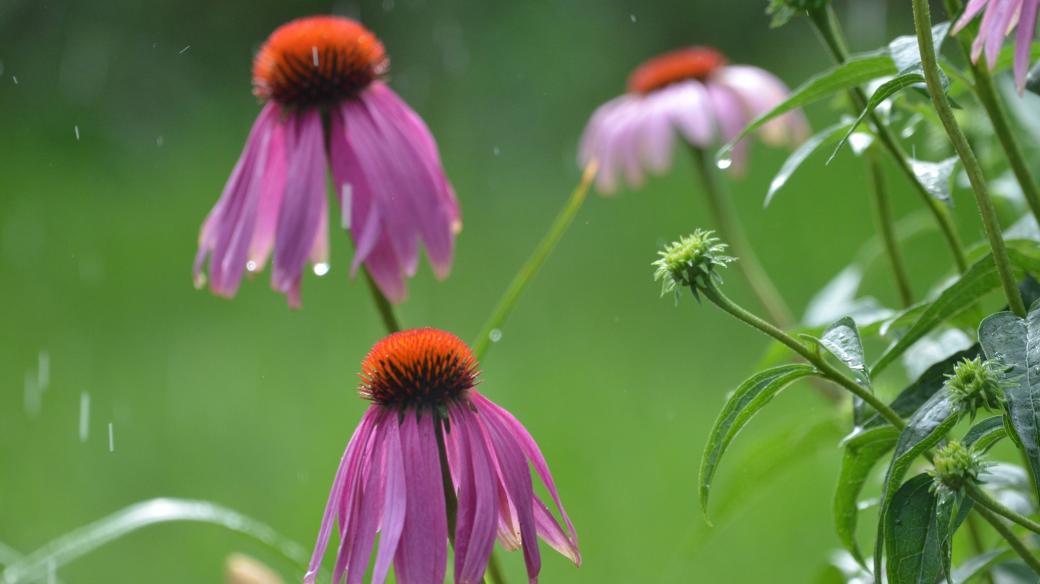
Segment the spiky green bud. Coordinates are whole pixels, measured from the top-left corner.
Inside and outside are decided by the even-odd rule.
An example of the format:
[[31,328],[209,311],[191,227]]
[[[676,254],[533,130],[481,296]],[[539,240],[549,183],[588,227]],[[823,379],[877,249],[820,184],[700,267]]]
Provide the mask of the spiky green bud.
[[712,280],[721,282],[721,278],[716,270],[725,266],[736,259],[724,254],[728,246],[715,236],[713,231],[698,229],[693,233],[665,246],[663,250],[658,252],[659,258],[651,264],[655,267],[654,280],[662,282],[662,296],[673,291],[677,296],[683,288],[689,288],[697,296],[697,287],[705,285]]
[[973,417],[980,408],[995,410],[1001,408],[1005,400],[1005,390],[1010,383],[1006,376],[1007,367],[996,360],[983,360],[980,356],[973,359],[966,359],[956,364],[953,373],[948,375],[945,385],[947,389],[962,409]]
[[937,450],[933,458],[933,468],[929,473],[934,479],[932,490],[944,488],[956,491],[962,488],[967,481],[977,481],[979,476],[986,466],[979,454],[957,441],[951,441]]

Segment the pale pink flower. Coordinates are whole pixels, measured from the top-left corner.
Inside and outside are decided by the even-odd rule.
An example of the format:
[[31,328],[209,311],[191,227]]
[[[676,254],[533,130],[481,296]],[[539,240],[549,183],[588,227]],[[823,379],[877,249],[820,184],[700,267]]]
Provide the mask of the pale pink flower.
[[[622,178],[631,189],[641,187],[647,172],[662,174],[670,169],[676,137],[694,147],[703,148],[734,140],[752,119],[772,109],[788,96],[789,90],[777,77],[757,67],[742,65],[727,65],[725,57],[713,48],[691,47],[670,52],[651,59],[636,69],[629,78],[627,93],[608,102],[597,109],[586,126],[580,143],[579,162],[583,167],[593,160],[598,161],[597,188],[604,193],[615,193]],[[808,126],[801,111],[791,111],[764,125],[758,133],[769,144],[793,144],[804,140],[808,133]],[[741,141],[734,149],[730,168],[739,172],[745,166],[747,144]]]
[[328,200],[326,190],[326,169],[330,166],[344,226],[348,226],[355,245],[352,272],[364,264],[385,296],[397,303],[406,297],[405,279],[416,272],[421,241],[436,275],[445,278],[452,264],[454,237],[462,226],[457,200],[442,168],[435,142],[422,120],[380,79],[389,65],[381,42],[359,23],[342,17],[320,16],[294,20],[277,29],[262,46],[253,64],[254,93],[266,102],[249,135],[244,150],[222,194],[203,225],[194,268],[197,285],[204,285],[203,264],[209,258],[208,283],[215,293],[230,297],[236,293],[243,273],[259,271],[273,251],[272,287],[288,296],[291,306],[299,306],[301,274],[309,262],[319,276],[328,271]]
[[[339,542],[332,582],[360,583],[372,562],[372,583],[384,583],[391,565],[398,584],[439,584],[445,579],[448,550],[448,521],[444,488],[450,484],[458,502],[454,538],[454,582],[466,584],[481,583],[496,539],[508,550],[522,549],[530,582],[537,582],[541,564],[538,537],[578,565],[581,560],[575,530],[562,505],[552,476],[540,449],[523,425],[511,414],[476,391],[477,364],[471,350],[453,334],[427,327],[394,333],[376,344],[362,363],[360,394],[372,402],[349,442],[336,473],[305,582],[314,583],[334,527],[338,527]],[[555,504],[565,529],[533,490],[531,465]],[[443,437],[445,462],[440,461],[438,441]]]
[[1028,71],[1031,46],[1035,35],[1040,0],[970,0],[964,12],[954,25],[953,33],[959,32],[984,9],[978,34],[972,43],[971,58],[976,63],[985,52],[987,65],[990,69],[994,67],[1004,40],[1017,27],[1015,38],[1014,75],[1017,88],[1020,93],[1024,90]]

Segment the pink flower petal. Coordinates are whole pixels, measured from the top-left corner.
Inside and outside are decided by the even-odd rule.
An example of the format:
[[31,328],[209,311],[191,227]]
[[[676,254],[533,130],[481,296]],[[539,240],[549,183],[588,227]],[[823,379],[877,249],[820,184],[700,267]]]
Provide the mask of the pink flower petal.
[[460,481],[456,535],[455,562],[455,581],[460,584],[476,584],[482,581],[496,537],[498,518],[498,484],[493,461],[484,441],[479,422],[467,406],[455,407],[451,413],[452,429],[460,452],[458,457]]
[[[747,123],[749,118],[738,96],[729,88],[717,83],[709,83],[707,87],[708,94],[715,113],[714,118],[723,140],[727,142],[731,141],[739,135]],[[745,140],[735,146],[732,153],[732,163],[729,169],[738,174],[742,173],[746,163],[748,144]]]
[[372,584],[382,584],[385,580],[390,566],[396,553],[405,521],[407,505],[407,488],[403,463],[403,456],[398,424],[396,418],[391,418],[386,424],[385,495],[379,547],[373,569]]
[[1036,32],[1037,16],[1040,9],[1040,0],[1023,0],[1020,10],[1018,27],[1016,35],[1016,41],[1014,71],[1016,86],[1020,94],[1024,91],[1028,70],[1031,46]]
[[426,414],[417,421],[415,412],[408,411],[400,428],[407,490],[407,508],[405,520],[394,564],[396,579],[400,584],[423,584],[443,582],[446,570],[447,552],[447,524],[442,481],[432,415]]
[[[750,120],[768,112],[787,98],[789,90],[781,80],[769,72],[757,67],[742,65],[724,66],[713,75],[712,80],[729,88],[741,102]],[[803,141],[808,137],[809,129],[803,113],[799,109],[787,113],[767,123],[759,130],[759,134],[766,143],[777,145],[789,144],[794,145]]]

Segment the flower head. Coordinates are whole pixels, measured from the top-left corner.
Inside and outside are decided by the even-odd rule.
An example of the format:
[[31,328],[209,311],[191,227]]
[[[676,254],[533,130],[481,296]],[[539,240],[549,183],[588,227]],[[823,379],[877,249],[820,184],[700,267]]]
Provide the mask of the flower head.
[[666,245],[663,251],[658,251],[659,259],[651,263],[655,268],[654,280],[662,282],[662,296],[671,292],[679,293],[683,288],[690,288],[696,296],[698,285],[706,284],[711,280],[721,281],[721,277],[716,270],[725,267],[735,259],[724,254],[728,246],[715,236],[713,231],[697,229],[692,235],[682,236],[679,240]]
[[[579,163],[583,166],[594,160],[598,161],[597,188],[606,195],[615,192],[622,177],[631,189],[642,185],[646,172],[661,174],[670,169],[676,135],[692,147],[707,148],[713,144],[735,139],[752,119],[768,111],[788,96],[788,89],[778,78],[760,68],[743,65],[729,65],[723,53],[709,47],[689,47],[657,56],[640,65],[629,77],[627,93],[608,102],[597,109],[584,129],[579,152]],[[808,126],[802,113],[794,110],[762,126],[759,135],[770,144],[798,143],[808,135]],[[746,144],[742,142],[735,148],[730,168],[740,172],[746,157]]]
[[[330,166],[343,226],[349,229],[355,249],[351,272],[364,265],[384,295],[395,303],[405,300],[405,279],[416,273],[421,241],[437,277],[446,278],[452,262],[455,236],[462,227],[458,203],[443,170],[434,140],[423,121],[381,80],[389,64],[381,42],[358,22],[343,17],[315,16],[291,21],[273,32],[257,54],[253,67],[254,93],[265,102],[222,195],[202,226],[194,269],[197,286],[208,284],[215,293],[229,297],[236,294],[243,272],[258,272],[273,254],[272,287],[288,296],[291,306],[299,305],[302,273],[309,262],[318,276],[329,272],[328,214],[326,168]],[[208,259],[208,279],[202,270]]]
[[[398,583],[444,582],[447,561],[448,521],[444,487],[449,484],[458,500],[454,539],[454,582],[476,583],[482,580],[495,540],[511,551],[522,548],[530,581],[536,581],[541,566],[538,537],[576,563],[580,562],[576,533],[563,507],[547,463],[533,438],[514,416],[476,391],[477,363],[466,344],[448,332],[428,328],[402,331],[388,336],[373,347],[361,366],[359,394],[372,402],[348,444],[335,477],[305,582],[314,582],[334,526],[338,523],[339,544],[332,582],[361,583],[372,560],[371,582],[382,583],[393,565]],[[534,492],[529,464],[533,466],[554,502],[564,527]]]
[[978,33],[972,45],[971,58],[976,63],[985,52],[987,65],[991,69],[995,66],[1004,38],[1017,28],[1015,40],[1014,74],[1017,88],[1020,93],[1024,90],[1029,66],[1030,50],[1036,31],[1037,17],[1040,10],[1040,0],[970,0],[961,16],[954,25],[953,32],[958,33],[981,12],[983,14]]
[[955,365],[953,373],[947,375],[945,386],[962,409],[974,416],[978,409],[983,408],[994,410],[1001,408],[1005,400],[1005,390],[1010,382],[1006,376],[1007,366],[995,360],[983,360],[980,356],[973,359],[965,359]]
[[938,449],[933,458],[933,469],[929,472],[934,478],[933,489],[945,488],[954,491],[960,490],[967,481],[977,481],[979,476],[986,465],[981,459],[981,455],[957,441],[951,441]]

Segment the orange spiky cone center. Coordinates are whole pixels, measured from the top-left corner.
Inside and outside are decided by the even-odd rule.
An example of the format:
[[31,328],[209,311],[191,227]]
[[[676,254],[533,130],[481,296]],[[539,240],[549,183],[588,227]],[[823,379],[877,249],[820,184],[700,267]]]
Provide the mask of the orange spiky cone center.
[[439,407],[462,398],[476,384],[477,364],[470,348],[458,337],[445,331],[431,328],[423,328],[402,331],[387,336],[373,347],[361,365],[359,393],[364,397],[384,406],[404,407]]
[[669,52],[650,59],[635,69],[629,77],[627,85],[630,93],[647,94],[672,84],[689,79],[704,80],[719,68],[726,64],[727,59],[721,52],[709,47],[690,47]]

